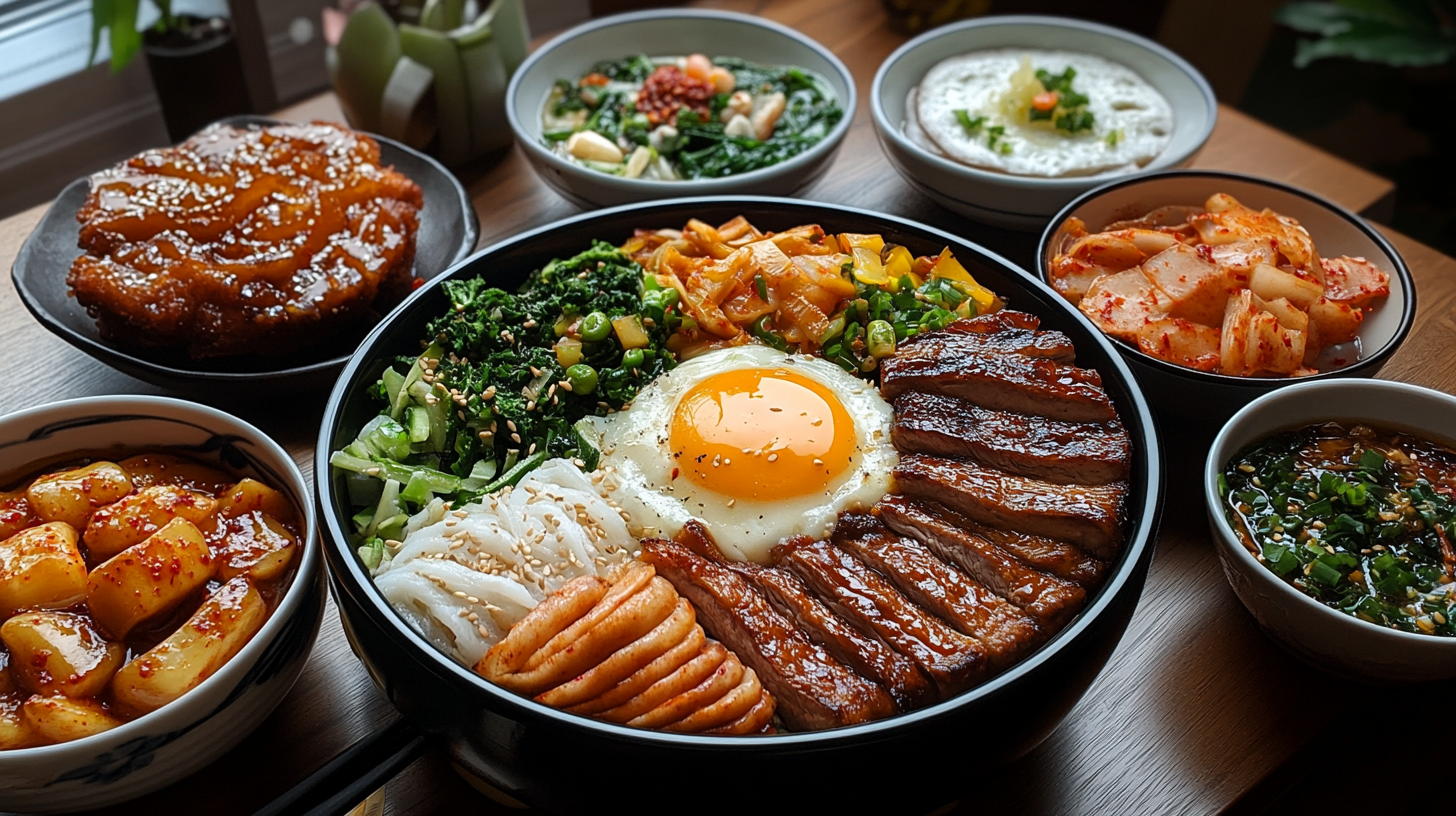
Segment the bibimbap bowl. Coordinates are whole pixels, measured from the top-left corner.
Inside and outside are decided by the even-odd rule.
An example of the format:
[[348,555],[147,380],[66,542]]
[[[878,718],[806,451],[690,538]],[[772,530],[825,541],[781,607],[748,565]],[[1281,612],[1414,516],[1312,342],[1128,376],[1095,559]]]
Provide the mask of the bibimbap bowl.
[[[716,787],[738,790],[749,784],[760,806],[775,811],[886,808],[899,812],[925,812],[967,795],[977,775],[1025,755],[1051,733],[1096,678],[1124,631],[1143,587],[1159,519],[1163,478],[1153,418],[1130,372],[1110,343],[1088,327],[1055,293],[1007,261],[970,243],[899,218],[851,208],[771,198],[721,197],[658,202],[609,209],[551,224],[493,246],[451,270],[441,280],[486,274],[500,287],[513,290],[528,272],[555,258],[571,257],[595,240],[624,241],[637,228],[675,227],[692,218],[718,224],[742,214],[767,231],[817,223],[830,232],[878,233],[918,254],[933,254],[948,246],[980,282],[1005,297],[1012,307],[1039,315],[1045,328],[1064,331],[1077,346],[1079,364],[1097,369],[1133,443],[1125,543],[1081,612],[1055,636],[1010,669],[968,692],[910,713],[862,725],[812,732],[743,737],[672,734],[613,725],[552,709],[490,683],[430,644],[397,614],[373,582],[349,538],[351,511],[342,473],[319,470],[318,493],[335,595],[355,652],[403,715],[432,736],[467,773],[514,800],[555,812],[581,813],[622,808],[624,783],[637,778],[651,785],[650,802],[689,798],[711,813],[741,807],[739,796],[711,796]],[[377,409],[366,393],[398,355],[418,354],[421,329],[450,303],[437,281],[426,284],[370,335],[337,383],[325,412],[318,447],[319,462],[351,442]]]

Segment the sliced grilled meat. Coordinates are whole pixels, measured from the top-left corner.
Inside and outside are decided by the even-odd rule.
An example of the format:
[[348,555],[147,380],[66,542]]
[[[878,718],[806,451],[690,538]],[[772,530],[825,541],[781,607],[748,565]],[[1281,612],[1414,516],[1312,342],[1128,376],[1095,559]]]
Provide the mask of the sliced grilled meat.
[[890,434],[898,451],[967,458],[1007,472],[1064,484],[1102,484],[1128,478],[1131,444],[1125,429],[1115,420],[1103,423],[1072,423],[1021,413],[990,410],[961,399],[928,393],[914,392],[903,394],[895,402],[895,419]]
[[1007,473],[970,462],[916,454],[902,455],[894,474],[899,493],[934,500],[989,526],[1011,529],[1072,542],[1099,556],[1110,557],[1121,541],[1121,519],[1127,484],[1123,482],[1094,486],[1056,484]]
[[1086,553],[1075,545],[1049,538],[981,525],[962,518],[967,530],[980,535],[1013,555],[1030,567],[1087,588],[1095,587],[1107,569],[1107,562]]
[[996,353],[1017,354],[1069,364],[1075,362],[1075,348],[1070,339],[1062,333],[1053,331],[1039,331],[1000,324],[992,329],[970,325],[985,318],[956,321],[940,331],[917,335],[907,339],[900,353],[910,355],[929,353],[928,347],[943,345],[960,349],[965,353],[980,354]]
[[914,662],[896,652],[876,637],[864,634],[814,596],[800,579],[784,569],[747,563],[735,563],[728,566],[747,578],[769,599],[773,606],[837,659],[886,688],[902,710],[910,710],[932,701],[936,696],[935,689]]
[[853,724],[887,717],[897,712],[895,703],[886,690],[854,673],[813,642],[775,609],[743,577],[724,566],[705,559],[681,545],[657,538],[642,541],[642,557],[693,604],[701,623],[736,654],[742,662],[752,668],[776,698],[780,715],[794,730],[812,730]]
[[828,604],[866,632],[876,635],[902,654],[916,662],[946,697],[959,692],[982,680],[989,665],[983,644],[954,630],[904,597],[885,579],[847,553],[826,541],[789,540],[775,549],[775,560],[795,573]]
[[896,354],[884,360],[881,366],[881,393],[888,400],[907,392],[918,391],[962,398],[986,408],[1031,414],[1075,422],[1106,422],[1116,419],[1115,410],[1101,386],[1101,378],[1096,371],[1014,354],[968,354],[954,343],[928,336],[914,345],[915,354]]
[[841,548],[886,576],[908,598],[936,615],[962,633],[978,640],[985,649],[993,669],[1002,670],[1043,639],[1043,635],[1032,618],[961,571],[937,557],[921,543],[892,532],[877,517],[867,514],[846,514],[838,521],[832,540]]
[[1029,567],[984,537],[968,531],[963,519],[938,504],[892,495],[885,498],[877,507],[878,516],[892,529],[922,542],[941,558],[960,567],[978,581],[1032,616],[1049,632],[1056,630],[1081,608],[1087,594],[1082,588]]

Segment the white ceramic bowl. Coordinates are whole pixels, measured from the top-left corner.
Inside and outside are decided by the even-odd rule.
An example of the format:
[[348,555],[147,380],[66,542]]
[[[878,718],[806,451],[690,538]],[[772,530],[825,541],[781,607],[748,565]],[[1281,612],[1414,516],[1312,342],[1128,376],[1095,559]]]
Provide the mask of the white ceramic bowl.
[[1408,633],[1368,623],[1323,605],[1274,575],[1243,545],[1226,519],[1217,487],[1219,473],[1240,451],[1276,433],[1330,420],[1358,421],[1379,427],[1399,429],[1456,448],[1456,397],[1421,387],[1380,380],[1332,380],[1299,383],[1265,395],[1238,412],[1215,437],[1205,465],[1204,490],[1210,528],[1223,570],[1234,591],[1265,631],[1294,655],[1323,670],[1355,680],[1384,683],[1404,683],[1456,679],[1456,639]]
[[91,397],[50,404],[0,417],[0,484],[10,484],[50,462],[72,458],[78,454],[131,453],[162,449],[182,450],[197,458],[218,461],[281,489],[300,511],[305,528],[297,572],[278,605],[259,633],[225,666],[179,700],[110,731],[73,742],[34,748],[0,751],[0,810],[51,813],[93,809],[128,800],[176,781],[219,758],[255,729],[289,691],[308,657],[320,623],[324,602],[312,491],[287,453],[260,430],[221,411],[161,396]]
[[[539,48],[516,72],[507,91],[506,112],[521,148],[543,179],[565,197],[582,206],[605,206],[666,198],[723,194],[787,195],[820,177],[848,129],[856,111],[856,92],[853,78],[839,59],[818,43],[789,28],[755,16],[719,11],[673,9],[636,12],[601,18],[569,30]],[[643,53],[656,57],[703,53],[711,58],[735,57],[759,64],[803,68],[824,78],[845,113],[827,137],[798,155],[778,164],[746,173],[717,179],[666,181],[622,178],[583,167],[556,155],[542,143],[542,110],[556,80],[580,77],[597,63]]]
[[1140,173],[1185,165],[1202,146],[1213,130],[1218,108],[1211,87],[1198,71],[1177,55],[1154,42],[1120,29],[1085,21],[1046,16],[991,16],[964,21],[928,31],[901,46],[880,65],[872,85],[871,110],[881,145],[895,167],[910,184],[946,208],[982,222],[1013,229],[1035,230],[1074,197],[1119,176],[1106,175],[1063,178],[1041,178],[1013,175],[970,167],[937,155],[906,138],[903,128],[906,97],[932,67],[946,58],[974,51],[1010,47],[1077,51],[1109,59],[1133,69],[1165,97],[1174,113],[1174,132],[1169,146]]
[[1134,370],[1159,416],[1192,419],[1213,427],[1262,394],[1300,382],[1374,376],[1399,347],[1413,325],[1416,301],[1414,283],[1402,258],[1388,241],[1364,219],[1315,194],[1275,182],[1221,171],[1177,170],[1114,181],[1082,195],[1057,214],[1047,226],[1037,253],[1038,275],[1050,284],[1049,266],[1055,252],[1057,231],[1070,216],[1080,218],[1092,232],[1113,221],[1138,216],[1165,204],[1201,205],[1212,195],[1223,191],[1253,209],[1269,208],[1295,219],[1308,230],[1321,257],[1348,255],[1366,258],[1390,274],[1390,294],[1383,304],[1366,316],[1351,350],[1352,360],[1345,366],[1303,378],[1249,378],[1194,370],[1157,359],[1122,341],[1113,341]]

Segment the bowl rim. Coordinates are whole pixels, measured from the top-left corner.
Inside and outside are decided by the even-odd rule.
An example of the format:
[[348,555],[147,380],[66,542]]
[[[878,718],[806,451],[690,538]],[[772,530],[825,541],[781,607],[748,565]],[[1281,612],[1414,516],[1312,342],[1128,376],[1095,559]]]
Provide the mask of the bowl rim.
[[[65,186],[21,245],[11,269],[11,279],[21,301],[37,322],[53,334],[89,356],[126,373],[131,370],[144,371],[157,382],[171,381],[193,384],[211,382],[221,383],[226,387],[260,381],[301,377],[338,370],[350,358],[349,353],[297,366],[250,371],[210,371],[193,368],[181,368],[156,362],[138,354],[142,350],[110,344],[107,340],[94,338],[72,328],[50,312],[27,284],[28,275],[21,274],[22,261],[39,233],[39,225],[52,215],[61,198],[78,186],[89,185],[90,175],[73,180]],[[378,143],[407,154],[447,180],[454,195],[454,202],[464,216],[464,234],[450,261],[436,275],[441,274],[470,255],[479,239],[479,221],[465,186],[435,158],[388,137],[342,125],[347,129],[369,136]],[[226,124],[241,127],[299,123],[256,114],[242,114],[223,118],[208,124]]]
[[[1390,380],[1370,379],[1342,379],[1313,382],[1302,382],[1264,394],[1243,407],[1224,424],[1210,445],[1204,466],[1203,483],[1204,503],[1211,519],[1217,519],[1215,540],[1220,549],[1239,560],[1242,572],[1259,574],[1262,584],[1276,586],[1283,603],[1292,603],[1321,612],[1333,628],[1357,631],[1376,638],[1387,637],[1392,644],[1423,645],[1417,648],[1444,649],[1456,656],[1456,639],[1407,632],[1378,625],[1338,611],[1312,598],[1276,576],[1256,560],[1251,552],[1234,536],[1216,485],[1224,464],[1217,455],[1220,449],[1232,445],[1231,440],[1248,434],[1237,426],[1267,411],[1277,409],[1277,401],[1295,399],[1302,395],[1334,397],[1347,390],[1367,390],[1389,394],[1439,399],[1456,412],[1456,397],[1430,388]],[[1313,419],[1282,423],[1273,430],[1257,434],[1255,438],[1240,444],[1225,456],[1232,456],[1250,445],[1263,441],[1284,430],[1294,430],[1321,421]],[[1429,439],[1435,435],[1423,429],[1397,422],[1392,424]],[[1328,412],[1330,420],[1342,420],[1338,407]]]
[[[966,20],[929,30],[901,45],[880,64],[872,81],[870,109],[877,131],[900,149],[928,162],[941,171],[964,176],[979,182],[1010,185],[1038,191],[1082,191],[1096,176],[1045,177],[1016,175],[982,169],[938,156],[905,137],[899,124],[890,122],[884,109],[882,89],[889,73],[902,58],[929,42],[971,29],[1016,25],[1027,25],[1098,33],[1121,40],[1128,45],[1140,48],[1166,60],[1192,80],[1201,93],[1207,112],[1206,122],[1196,142],[1179,154],[1161,153],[1151,161],[1167,160],[1168,166],[1175,166],[1189,159],[1204,146],[1216,125],[1218,109],[1217,99],[1209,83],[1195,67],[1173,51],[1156,42],[1126,30],[1090,21],[1051,15],[997,15]],[[1141,168],[1116,178],[1137,178],[1156,171]],[[961,196],[945,195],[961,200]]]
[[[200,690],[240,682],[248,668],[275,642],[279,634],[298,612],[305,596],[317,582],[322,556],[322,539],[318,529],[317,516],[309,484],[291,455],[267,434],[245,420],[212,407],[172,397],[148,395],[102,395],[61,400],[15,411],[0,417],[0,434],[13,422],[90,411],[98,414],[137,419],[155,419],[172,422],[187,421],[160,413],[158,409],[177,411],[199,421],[193,424],[215,434],[219,426],[234,426],[228,431],[238,433],[284,463],[283,476],[293,482],[292,486],[304,500],[299,510],[305,527],[304,548],[295,575],[261,629],[224,665],[177,700],[104,732],[64,743],[0,750],[0,767],[10,758],[16,761],[54,758],[81,751],[101,740],[122,742],[154,732],[165,714],[177,715],[175,707]],[[202,723],[215,715],[220,708],[186,720],[188,725]]]
[[[840,59],[825,47],[801,32],[762,17],[723,10],[677,8],[673,9],[651,9],[606,16],[580,24],[554,37],[531,53],[512,76],[506,92],[506,114],[517,141],[536,166],[548,166],[564,173],[589,174],[589,178],[625,191],[655,193],[664,198],[678,195],[688,185],[702,185],[694,195],[709,195],[713,185],[741,184],[779,176],[810,165],[837,146],[848,132],[857,109],[858,95],[854,77]],[[561,158],[531,137],[516,111],[516,103],[524,77],[549,54],[583,35],[602,29],[670,18],[695,20],[703,22],[727,21],[751,25],[786,37],[815,52],[832,66],[847,89],[847,98],[840,100],[843,116],[824,138],[790,159],[745,173],[713,178],[664,181],[637,178],[629,179],[598,172]]]
[[[758,736],[727,736],[672,733],[631,728],[561,711],[519,696],[484,679],[434,647],[397,615],[348,547],[348,535],[331,508],[334,493],[327,465],[314,471],[322,548],[342,556],[343,569],[330,565],[336,592],[346,592],[366,607],[364,612],[387,622],[388,629],[405,640],[426,667],[438,675],[449,675],[525,716],[550,719],[567,728],[589,728],[606,736],[643,740],[666,746],[706,745],[732,751],[750,751],[769,743],[804,748],[826,747],[849,739],[873,739],[888,732],[901,730],[992,695],[1048,661],[1094,623],[1137,575],[1139,562],[1151,555],[1160,525],[1165,487],[1161,442],[1151,408],[1127,362],[1111,348],[1109,339],[1092,329],[1088,336],[1102,348],[1111,369],[1125,386],[1129,397],[1125,416],[1136,416],[1146,450],[1148,494],[1141,515],[1128,521],[1131,537],[1118,556],[1119,562],[1096,591],[1096,597],[1065,626],[1031,654],[983,684],[935,704],[878,721],[817,731]],[[630,203],[571,216],[518,234],[489,246],[427,283],[409,297],[408,304],[484,258],[588,221],[641,210],[732,204],[790,206],[876,221],[974,249],[985,260],[1055,304],[1061,295],[1002,256],[974,242],[905,218],[857,207],[782,197],[746,195],[717,195]],[[371,331],[334,385],[321,418],[316,462],[327,463],[333,451],[332,440],[352,380],[376,358],[364,354],[405,309],[405,303]]]
[[[1297,196],[1342,218],[1372,242],[1391,259],[1394,275],[1400,279],[1404,295],[1399,325],[1390,339],[1378,349],[1347,366],[1302,377],[1265,378],[1236,376],[1187,368],[1151,356],[1123,341],[1111,338],[1120,352],[1139,363],[1161,372],[1225,386],[1255,390],[1280,389],[1292,384],[1350,378],[1368,370],[1372,376],[1403,344],[1414,325],[1417,295],[1414,279],[1404,259],[1391,243],[1367,221],[1349,210],[1313,192],[1288,184],[1251,175],[1220,170],[1182,169],[1175,168],[1117,180],[1087,191],[1064,206],[1048,223],[1037,246],[1036,262],[1038,279],[1050,285],[1047,251],[1059,228],[1076,209],[1102,196],[1128,186],[1171,178],[1194,178],[1223,179],[1262,186]],[[1079,317],[1091,323],[1079,310]],[[1388,299],[1381,309],[1390,307]]]

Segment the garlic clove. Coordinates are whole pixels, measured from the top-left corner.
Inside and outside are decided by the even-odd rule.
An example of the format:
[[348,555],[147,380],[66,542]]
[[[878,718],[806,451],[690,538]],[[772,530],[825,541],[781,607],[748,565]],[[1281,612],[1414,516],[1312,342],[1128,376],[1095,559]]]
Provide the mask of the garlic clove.
[[624,156],[622,150],[607,138],[593,131],[588,130],[574,133],[567,140],[565,148],[568,153],[578,159],[611,163],[622,163]]
[[639,145],[632,153],[628,160],[623,176],[627,178],[639,178],[649,165],[653,157],[651,148]]
[[748,117],[740,113],[741,114],[735,114],[725,127],[725,134],[730,137],[737,138],[754,138],[755,134],[755,129]]

